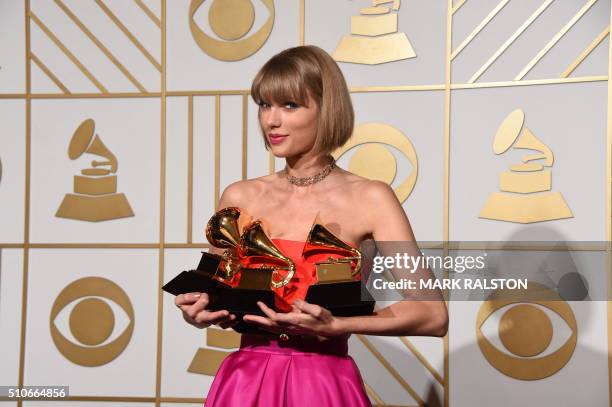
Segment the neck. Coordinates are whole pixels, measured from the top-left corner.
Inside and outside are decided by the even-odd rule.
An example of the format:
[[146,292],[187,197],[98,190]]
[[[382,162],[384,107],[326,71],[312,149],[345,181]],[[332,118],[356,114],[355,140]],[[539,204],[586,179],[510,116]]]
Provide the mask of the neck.
[[312,176],[320,172],[331,163],[329,155],[321,154],[322,155],[312,156],[286,157],[286,170],[288,175],[299,178]]

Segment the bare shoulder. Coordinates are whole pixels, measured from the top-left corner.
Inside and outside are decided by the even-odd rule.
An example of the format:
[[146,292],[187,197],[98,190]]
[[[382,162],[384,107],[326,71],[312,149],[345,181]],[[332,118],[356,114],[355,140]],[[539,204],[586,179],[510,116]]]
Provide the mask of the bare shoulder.
[[267,182],[263,179],[267,177],[262,177],[260,178],[237,181],[227,186],[223,192],[220,200],[223,207],[231,206],[235,206],[244,208],[251,202],[264,192]]
[[359,198],[359,202],[365,205],[370,206],[377,207],[381,205],[393,205],[398,202],[395,194],[392,188],[384,182],[376,180],[372,180],[347,172],[346,175],[346,182],[351,191],[351,195]]

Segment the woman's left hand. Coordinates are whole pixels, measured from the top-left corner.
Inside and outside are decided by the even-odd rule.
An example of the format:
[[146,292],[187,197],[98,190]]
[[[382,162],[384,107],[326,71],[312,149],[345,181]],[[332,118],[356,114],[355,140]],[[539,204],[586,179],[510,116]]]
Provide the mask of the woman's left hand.
[[256,302],[266,316],[246,315],[243,317],[243,321],[257,325],[264,329],[274,333],[285,333],[291,335],[310,335],[333,336],[345,334],[338,327],[339,319],[331,314],[329,310],[318,305],[299,300],[295,300],[293,304],[293,311],[286,313],[278,313],[261,302]]

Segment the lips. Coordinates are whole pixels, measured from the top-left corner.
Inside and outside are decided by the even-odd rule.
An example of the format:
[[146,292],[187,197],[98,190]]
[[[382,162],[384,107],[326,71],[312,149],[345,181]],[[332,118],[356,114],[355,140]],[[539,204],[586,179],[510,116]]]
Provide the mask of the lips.
[[282,142],[287,136],[288,135],[275,134],[271,133],[268,135],[268,139],[271,145],[272,144],[277,144],[282,143]]

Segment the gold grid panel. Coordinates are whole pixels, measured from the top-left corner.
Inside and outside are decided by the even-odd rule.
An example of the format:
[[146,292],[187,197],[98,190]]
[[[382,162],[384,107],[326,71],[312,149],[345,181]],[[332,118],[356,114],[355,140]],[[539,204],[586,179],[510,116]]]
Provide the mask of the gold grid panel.
[[[177,311],[162,307],[164,297],[160,289],[165,281],[164,259],[169,249],[192,249],[195,253],[209,245],[194,242],[193,217],[193,203],[202,197],[194,197],[193,160],[201,151],[194,151],[194,104],[198,97],[213,98],[213,138],[210,147],[214,153],[213,188],[209,197],[215,207],[221,191],[220,166],[221,108],[223,97],[239,96],[241,109],[239,116],[242,146],[236,160],[241,163],[240,178],[246,178],[249,156],[246,142],[249,137],[249,102],[248,89],[167,89],[169,49],[179,45],[170,43],[168,15],[169,7],[182,7],[186,13],[182,23],[187,31],[189,1],[147,0],[125,0],[122,4],[109,0],[87,0],[80,2],[65,0],[23,0],[23,32],[12,34],[24,39],[25,79],[22,93],[0,93],[0,99],[24,101],[26,134],[12,136],[25,138],[25,168],[21,182],[25,184],[24,197],[13,197],[19,202],[24,202],[23,240],[0,241],[0,250],[19,250],[23,252],[20,298],[19,361],[14,384],[25,385],[29,374],[26,367],[29,340],[28,319],[41,310],[32,306],[29,277],[33,250],[54,252],[88,250],[155,250],[158,263],[155,354],[155,386],[148,395],[124,396],[104,394],[70,396],[69,402],[105,401],[127,403],[201,403],[204,397],[164,396],[162,389],[162,353],[166,351],[163,339],[165,315]],[[31,184],[33,146],[32,135],[35,122],[32,113],[32,99],[58,104],[71,99],[93,100],[100,99],[135,100],[140,98],[152,98],[160,101],[159,118],[160,134],[151,135],[150,142],[160,145],[160,156],[147,158],[160,161],[160,172],[149,176],[159,180],[159,217],[155,220],[157,232],[148,241],[124,243],[110,240],[97,243],[56,242],[31,242],[31,199],[34,194]],[[491,1],[486,12],[462,38],[453,38],[453,23],[475,11],[472,7],[476,0],[446,0],[445,37],[445,74],[443,83],[411,85],[369,86],[349,86],[352,93],[396,92],[444,92],[444,155],[443,238],[447,241],[449,237],[451,98],[454,91],[477,89],[602,82],[608,85],[608,118],[606,156],[606,241],[612,240],[612,143],[610,65],[595,75],[579,76],[575,73],[606,43],[609,49],[610,15],[586,43],[576,47],[567,64],[557,67],[557,74],[526,79],[551,52],[580,25],[589,12],[609,0],[584,0],[573,14],[561,24],[550,28],[547,39],[514,76],[497,81],[482,81],[486,74],[530,29],[542,21],[548,10],[563,0],[540,0],[526,19],[516,22],[510,34],[481,61],[473,61],[475,68],[466,80],[454,81],[451,69],[480,41],[486,40],[497,20],[514,2],[510,0]],[[167,160],[168,136],[167,115],[168,101],[170,97],[186,98],[186,148],[184,157],[188,170],[186,180],[165,179],[170,164]],[[419,368],[443,388],[443,406],[453,405],[449,389],[449,335],[443,339],[443,366],[436,367],[426,354],[407,337],[396,338],[406,353],[419,362]],[[174,181],[186,183],[184,242],[166,242],[166,191]],[[378,362],[372,369],[379,369],[390,375],[405,393],[406,405],[425,405],[425,394],[419,393],[409,377],[402,376],[394,366],[398,361],[388,361],[369,337],[358,334],[357,339]],[[295,45],[304,44],[308,34],[305,30],[305,0],[293,0],[290,7],[297,8],[299,35]],[[375,405],[384,405],[388,396],[374,383],[365,383],[368,394]],[[612,306],[608,303],[608,346],[612,345]],[[418,13],[418,5],[404,1],[402,12]],[[0,191],[10,175],[11,169],[3,167],[0,176]],[[214,332],[209,339],[213,347],[223,348],[218,336]],[[612,366],[608,365],[609,390],[612,394]],[[279,1],[269,1],[276,6],[276,19],[281,18]],[[112,35],[104,36],[99,26],[107,26]],[[268,41],[258,52],[270,52]],[[410,37],[418,51],[419,38]],[[6,162],[0,149],[0,162]],[[100,69],[101,63],[109,69]]]

